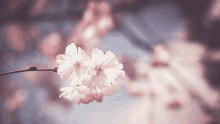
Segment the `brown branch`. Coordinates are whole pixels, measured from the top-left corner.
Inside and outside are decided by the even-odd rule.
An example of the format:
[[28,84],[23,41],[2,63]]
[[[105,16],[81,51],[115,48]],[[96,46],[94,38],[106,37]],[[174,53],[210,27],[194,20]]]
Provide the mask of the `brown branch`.
[[57,72],[57,68],[51,69],[44,68],[42,69],[38,69],[37,67],[33,66],[34,67],[29,67],[29,69],[26,69],[14,71],[3,73],[0,74],[0,76],[9,74],[22,72],[31,71],[52,71]]

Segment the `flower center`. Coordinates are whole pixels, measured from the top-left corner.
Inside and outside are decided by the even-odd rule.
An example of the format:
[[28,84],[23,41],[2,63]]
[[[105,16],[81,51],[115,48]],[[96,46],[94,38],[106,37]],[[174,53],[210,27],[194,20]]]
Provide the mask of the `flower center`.
[[79,68],[80,65],[79,62],[75,62],[77,63],[74,63],[74,68]]
[[102,72],[102,68],[101,67],[97,67],[96,70],[97,71],[96,75],[98,75]]

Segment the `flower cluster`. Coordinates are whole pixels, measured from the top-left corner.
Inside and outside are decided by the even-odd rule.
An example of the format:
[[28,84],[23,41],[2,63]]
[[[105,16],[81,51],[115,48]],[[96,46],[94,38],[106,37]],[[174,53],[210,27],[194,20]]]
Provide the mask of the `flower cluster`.
[[60,90],[64,92],[59,96],[71,100],[75,100],[78,104],[83,103],[87,104],[95,100],[100,103],[103,99],[103,95],[111,95],[117,92],[118,90],[118,84],[117,77],[121,76],[125,74],[123,70],[121,69],[123,68],[122,64],[118,62],[117,58],[109,51],[105,53],[104,53],[100,50],[97,48],[92,49],[92,54],[91,58],[85,54],[85,53],[79,46],[77,50],[77,48],[74,43],[70,44],[66,48],[65,54],[58,55],[57,57],[57,61],[60,65],[57,71],[60,76],[61,74],[61,78],[65,80],[71,80],[71,83],[69,87],[65,87]]

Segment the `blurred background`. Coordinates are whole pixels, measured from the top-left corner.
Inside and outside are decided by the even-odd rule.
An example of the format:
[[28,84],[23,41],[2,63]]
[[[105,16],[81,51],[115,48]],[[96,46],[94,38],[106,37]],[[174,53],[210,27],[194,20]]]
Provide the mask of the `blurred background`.
[[99,103],[95,101],[89,104],[76,104],[76,102],[67,100],[58,96],[61,94],[60,88],[66,86],[68,82],[63,81],[57,73],[53,72],[26,72],[7,75],[0,77],[0,123],[5,124],[108,124],[220,124],[220,103],[219,99],[220,63],[220,45],[219,41],[220,35],[220,0],[1,0],[0,9],[0,30],[1,34],[0,45],[0,73],[28,68],[32,66],[39,68],[54,68],[59,66],[56,62],[56,56],[64,53],[67,45],[73,43],[85,50],[88,55],[91,55],[91,50],[96,47],[104,51],[112,51],[123,65],[127,76],[121,80],[118,93],[110,96],[104,96],[103,102]]

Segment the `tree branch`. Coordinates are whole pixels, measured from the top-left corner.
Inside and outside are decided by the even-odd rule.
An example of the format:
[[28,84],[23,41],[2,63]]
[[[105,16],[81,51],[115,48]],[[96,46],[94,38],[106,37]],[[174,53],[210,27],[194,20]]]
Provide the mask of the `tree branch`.
[[51,69],[44,68],[42,69],[38,69],[37,67],[33,66],[34,67],[29,67],[29,69],[26,69],[14,71],[3,73],[0,74],[0,76],[9,74],[22,72],[33,71],[50,71],[57,72],[57,68]]

